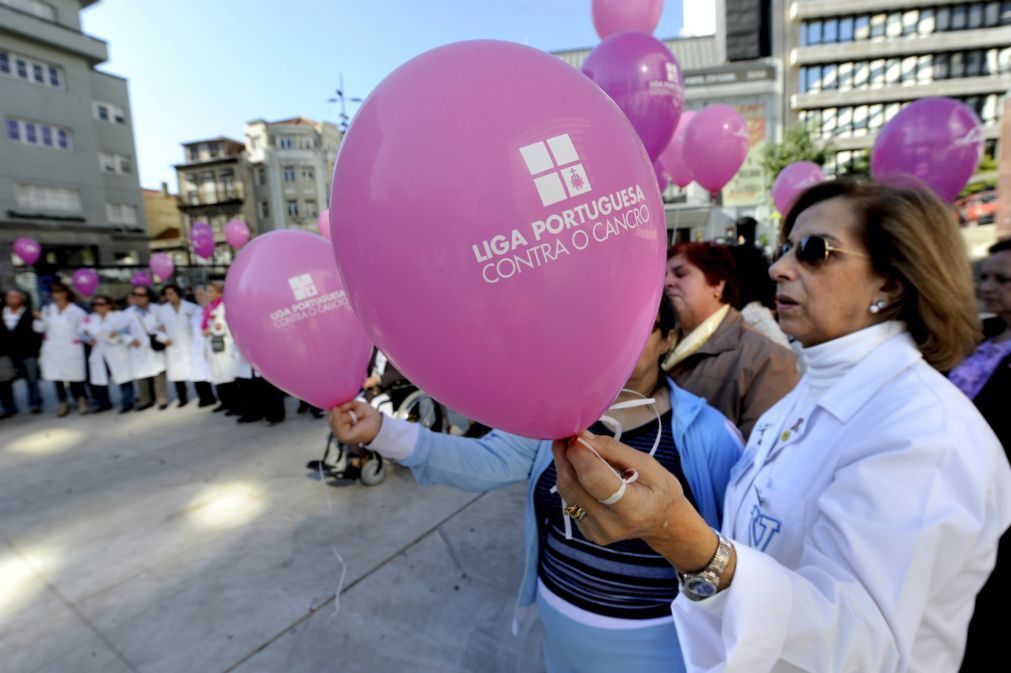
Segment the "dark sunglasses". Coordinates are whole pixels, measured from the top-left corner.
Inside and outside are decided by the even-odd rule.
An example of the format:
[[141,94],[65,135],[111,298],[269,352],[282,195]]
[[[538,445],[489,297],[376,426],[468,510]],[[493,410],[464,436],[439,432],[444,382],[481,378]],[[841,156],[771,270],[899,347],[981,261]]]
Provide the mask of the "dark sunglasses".
[[130,294],[134,297],[148,297],[148,294],[141,292],[135,292]]
[[870,255],[833,246],[825,237],[818,235],[811,235],[801,239],[796,245],[789,241],[784,242],[778,249],[775,256],[775,262],[784,257],[791,249],[795,249],[796,259],[802,263],[814,267],[818,266],[825,262],[831,254],[847,254],[868,259]]
[[1011,282],[1011,277],[999,273],[991,274],[987,272],[983,272],[980,277],[980,281],[985,282],[992,279],[996,283],[1002,285],[1006,284]]
[[102,301],[95,301],[97,302],[93,302],[93,306],[97,307],[102,306],[106,306],[110,305],[106,302]]

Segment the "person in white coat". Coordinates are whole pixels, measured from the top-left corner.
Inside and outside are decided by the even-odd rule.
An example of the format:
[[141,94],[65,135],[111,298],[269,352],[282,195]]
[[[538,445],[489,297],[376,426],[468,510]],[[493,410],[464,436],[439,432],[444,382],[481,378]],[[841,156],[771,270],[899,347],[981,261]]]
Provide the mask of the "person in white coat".
[[[678,568],[681,592],[671,607],[688,671],[953,672],[960,667],[975,598],[994,566],[999,537],[1011,524],[1011,471],[999,441],[972,403],[937,370],[948,370],[974,348],[979,328],[968,261],[955,223],[946,206],[929,191],[839,180],[812,187],[801,195],[783,224],[784,244],[770,274],[776,279],[779,320],[785,332],[802,342],[807,369],[797,387],[759,419],[727,490],[721,534],[708,527],[655,461],[612,440],[587,436],[554,446],[561,496],[586,511],[579,525],[585,536],[597,543],[640,536]],[[635,470],[639,479],[620,484],[605,460],[619,470]]]
[[119,386],[121,401],[120,413],[126,413],[133,410],[135,396],[129,344],[131,339],[129,319],[125,313],[114,309],[114,301],[107,295],[98,295],[92,301],[94,312],[84,318],[83,331],[92,350],[88,360],[89,370],[89,380],[97,405],[96,412],[106,411],[112,407],[109,392],[110,379]]
[[192,331],[193,316],[201,311],[196,304],[183,300],[181,287],[174,284],[168,284],[161,290],[165,301],[161,306],[161,318],[164,331],[159,338],[165,346],[166,370],[167,380],[174,383],[179,407],[185,406],[188,402],[187,381],[192,379],[191,365]]
[[206,353],[206,341],[201,326],[204,310],[210,302],[207,286],[201,284],[194,287],[194,295],[198,309],[191,318],[190,333],[190,379],[193,383],[199,399],[198,407],[216,406],[218,402],[213,390],[212,376]]
[[241,401],[237,393],[236,374],[237,361],[234,342],[228,327],[223,300],[224,283],[215,281],[208,285],[208,296],[210,300],[204,310],[201,322],[201,331],[206,341],[205,353],[211,372],[211,378],[216,388],[220,404],[213,411],[223,411],[228,415],[240,415]]
[[152,294],[150,288],[143,286],[134,286],[131,293],[132,305],[126,311],[130,323],[131,339],[129,343],[133,373],[139,389],[139,404],[135,410],[142,411],[148,409],[157,401],[160,411],[168,408],[165,371],[166,367],[163,340],[165,329],[161,321],[161,312],[159,306],[151,304]]
[[61,417],[69,413],[70,407],[65,383],[69,383],[70,395],[76,402],[80,414],[88,414],[88,405],[84,383],[86,379],[85,352],[82,340],[82,322],[88,313],[74,303],[76,298],[71,289],[59,281],[51,285],[52,302],[34,315],[33,330],[44,334],[39,361],[42,379],[53,382],[59,403],[57,415]]

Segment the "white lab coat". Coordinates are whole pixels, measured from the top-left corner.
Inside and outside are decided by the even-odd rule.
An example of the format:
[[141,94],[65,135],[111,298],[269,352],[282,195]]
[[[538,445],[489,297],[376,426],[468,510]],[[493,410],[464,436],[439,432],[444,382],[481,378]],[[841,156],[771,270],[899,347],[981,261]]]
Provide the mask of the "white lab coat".
[[167,381],[186,381],[191,380],[191,363],[192,321],[194,314],[198,313],[202,315],[202,311],[196,304],[186,301],[181,301],[178,310],[169,303],[161,305],[161,321],[166,331],[158,338],[163,343],[170,340],[172,343],[166,347],[165,353]]
[[159,336],[163,334],[160,330],[162,328],[160,306],[150,303],[146,311],[141,311],[138,306],[131,306],[125,311],[129,321],[131,341],[135,340],[139,342],[139,346],[130,348],[131,365],[135,379],[143,379],[155,376],[166,370],[164,351],[154,351],[150,346],[150,335]]
[[132,339],[128,316],[122,311],[111,311],[103,318],[95,312],[84,319],[83,332],[95,342],[88,360],[91,384],[104,386],[109,384],[109,372],[115,384],[123,384],[133,380],[129,343]]
[[191,318],[190,331],[191,335],[190,344],[190,380],[196,382],[212,382],[212,375],[206,351],[208,346],[202,330],[203,313],[204,309],[197,305],[197,309]]
[[775,671],[951,673],[959,668],[975,597],[994,566],[998,539],[1011,522],[1011,470],[999,442],[971,402],[925,362],[905,331],[880,344],[806,409],[797,407],[806,390],[806,379],[758,420],[741,463],[733,471],[725,500],[723,533],[734,540],[738,559],[731,587],[696,604],[681,596],[673,602],[673,612],[688,671]]
[[85,352],[82,340],[83,333],[82,329],[83,321],[87,314],[82,308],[74,304],[70,304],[61,312],[54,302],[44,307],[41,312],[42,317],[33,322],[34,331],[45,334],[38,360],[42,379],[51,381],[82,382],[86,381]]
[[[230,383],[236,379],[236,362],[234,342],[226,320],[224,303],[219,303],[209,315],[208,326],[211,336],[206,338],[205,352],[211,370],[212,380],[214,384]],[[224,337],[225,350],[221,352],[214,352],[212,346],[212,337],[216,335]]]

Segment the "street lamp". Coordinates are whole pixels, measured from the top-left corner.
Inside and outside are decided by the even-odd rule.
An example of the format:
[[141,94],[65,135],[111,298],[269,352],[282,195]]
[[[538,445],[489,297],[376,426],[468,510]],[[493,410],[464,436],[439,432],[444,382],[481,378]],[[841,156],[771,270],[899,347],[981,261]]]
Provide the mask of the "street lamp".
[[343,76],[341,71],[339,74],[339,87],[335,92],[335,97],[328,99],[328,103],[340,103],[340,113],[339,117],[340,121],[339,127],[342,133],[346,132],[349,121],[348,115],[346,114],[345,103],[358,103],[362,102],[363,98],[354,97],[346,98],[344,92]]

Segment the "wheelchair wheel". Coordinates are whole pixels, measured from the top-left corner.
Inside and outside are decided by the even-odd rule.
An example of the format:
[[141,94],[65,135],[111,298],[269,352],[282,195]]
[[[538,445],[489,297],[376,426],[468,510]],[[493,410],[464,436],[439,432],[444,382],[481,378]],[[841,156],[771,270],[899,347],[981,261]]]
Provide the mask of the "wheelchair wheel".
[[420,390],[416,390],[406,397],[396,412],[395,417],[405,420],[416,422],[425,427],[438,432],[445,432],[446,413],[441,404]]
[[368,486],[376,485],[384,481],[386,474],[384,469],[382,457],[377,454],[371,454],[371,457],[360,467],[360,479],[363,485]]

